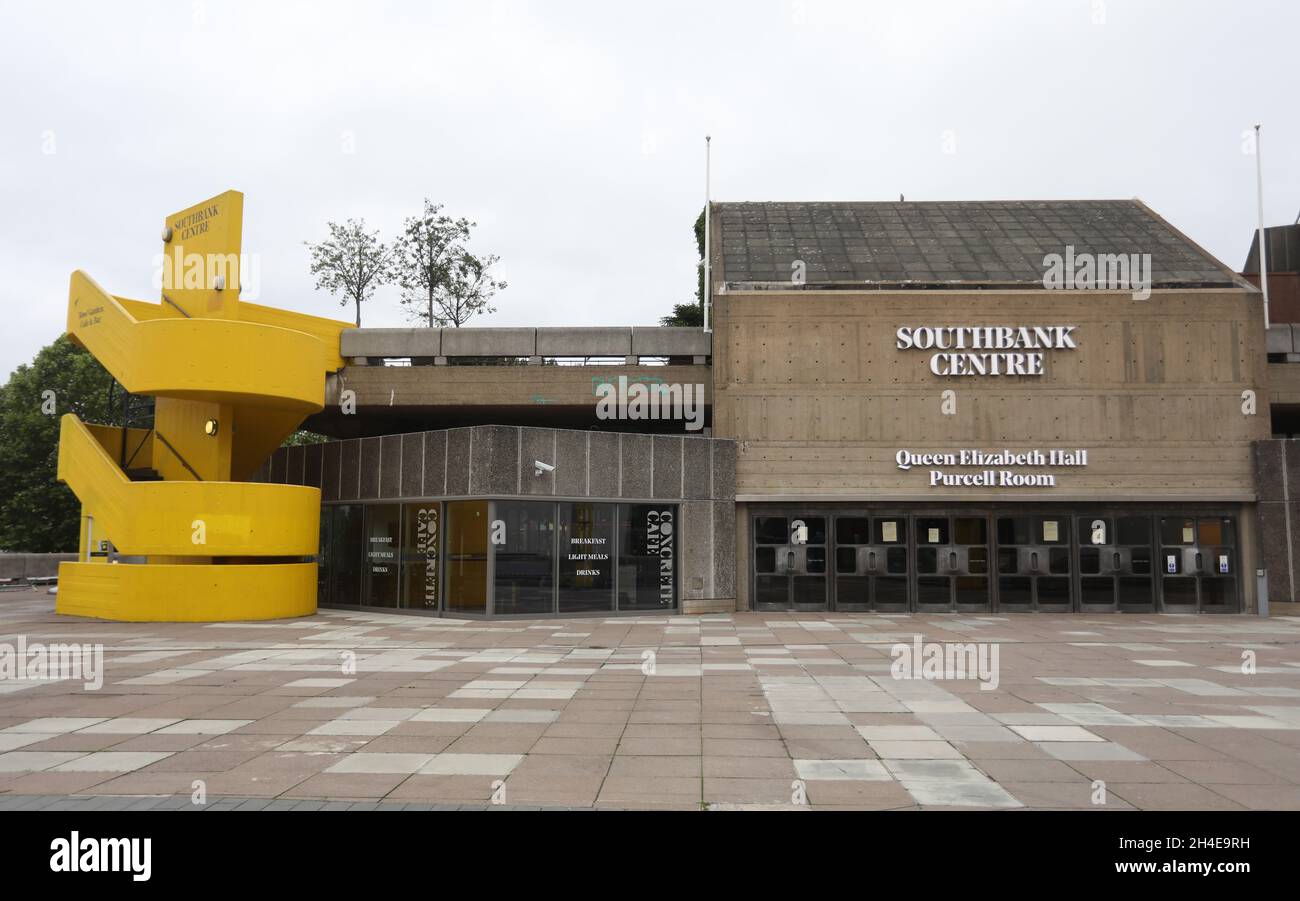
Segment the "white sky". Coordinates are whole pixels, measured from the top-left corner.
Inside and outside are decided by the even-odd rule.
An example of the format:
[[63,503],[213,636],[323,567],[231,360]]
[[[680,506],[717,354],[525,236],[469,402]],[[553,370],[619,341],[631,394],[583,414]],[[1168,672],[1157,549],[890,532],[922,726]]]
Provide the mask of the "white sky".
[[[349,319],[352,313],[313,287],[304,240],[324,237],[326,220],[361,217],[391,236],[426,196],[479,223],[473,247],[500,255],[510,287],[478,325],[651,324],[694,293],[692,223],[703,201],[703,134],[713,134],[713,196],[719,200],[931,200],[1139,197],[1234,269],[1242,265],[1256,221],[1254,157],[1242,152],[1243,132],[1262,122],[1268,224],[1292,223],[1300,210],[1300,122],[1296,118],[1294,60],[1300,3],[1262,0],[1078,0],[834,3],[823,0],[725,2],[228,3],[220,2],[0,2],[0,300],[5,318],[0,368],[6,374],[62,332],[71,270],[83,268],[115,295],[158,300],[151,283],[163,216],[232,187],[245,192],[244,251],[260,255],[260,303]],[[395,289],[386,289],[363,310],[363,325],[404,325]],[[355,154],[343,153],[345,132],[354,135]]]

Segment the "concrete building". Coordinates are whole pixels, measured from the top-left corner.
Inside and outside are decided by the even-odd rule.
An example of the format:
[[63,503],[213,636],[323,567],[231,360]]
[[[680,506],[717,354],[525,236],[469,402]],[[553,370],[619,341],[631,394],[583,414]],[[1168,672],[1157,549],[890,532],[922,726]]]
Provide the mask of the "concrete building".
[[[1280,477],[1297,459],[1275,435],[1270,406],[1290,404],[1291,368],[1271,353],[1280,336],[1265,332],[1259,291],[1138,201],[969,203],[715,203],[712,212],[714,331],[644,328],[351,330],[342,335],[343,369],[328,383],[326,408],[305,426],[342,440],[278,451],[258,478],[322,488],[321,602],[474,615],[721,610],[1238,612],[1257,607],[1257,570],[1266,570],[1273,600],[1294,600],[1291,478]],[[698,404],[694,417],[679,402],[687,388]]]

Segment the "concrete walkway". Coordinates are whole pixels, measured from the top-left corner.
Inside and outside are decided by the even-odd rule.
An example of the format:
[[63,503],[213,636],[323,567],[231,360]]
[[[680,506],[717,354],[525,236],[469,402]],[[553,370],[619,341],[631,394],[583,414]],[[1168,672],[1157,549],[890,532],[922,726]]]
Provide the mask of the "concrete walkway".
[[[489,623],[329,611],[301,620],[243,624],[118,624],[56,617],[44,592],[0,593],[0,654],[51,641],[104,649],[103,687],[87,691],[78,681],[0,680],[0,809],[183,808],[187,809],[448,808],[855,808],[1300,809],[1300,618],[1250,616],[739,614],[704,617],[604,618]],[[967,645],[987,665],[983,673],[927,672],[922,662],[936,650]],[[891,651],[900,642],[921,657],[904,675],[947,678],[897,678]]]

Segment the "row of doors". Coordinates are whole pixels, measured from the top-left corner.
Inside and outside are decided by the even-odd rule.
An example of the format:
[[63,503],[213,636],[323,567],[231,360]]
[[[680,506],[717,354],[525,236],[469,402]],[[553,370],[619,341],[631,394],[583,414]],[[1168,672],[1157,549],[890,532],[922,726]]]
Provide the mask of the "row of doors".
[[1152,513],[1082,515],[1061,513],[820,513],[755,515],[752,520],[752,597],[754,609],[771,611],[946,612],[1237,612],[1240,608],[1236,525],[1234,517]]

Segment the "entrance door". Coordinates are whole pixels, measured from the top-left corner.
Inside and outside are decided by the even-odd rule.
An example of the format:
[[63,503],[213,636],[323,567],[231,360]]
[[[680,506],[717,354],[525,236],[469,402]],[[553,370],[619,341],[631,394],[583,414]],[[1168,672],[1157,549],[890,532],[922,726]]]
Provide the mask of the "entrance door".
[[1152,518],[1148,515],[1118,516],[1099,515],[1080,517],[1076,520],[1079,538],[1078,564],[1080,592],[1080,610],[1086,612],[1152,612],[1154,608],[1154,568],[1152,544]]
[[909,604],[908,578],[907,523],[906,516],[844,516],[835,518],[835,610],[844,611],[906,612]]
[[1238,606],[1235,549],[1235,522],[1232,518],[1171,516],[1160,518],[1158,563],[1160,570],[1161,611],[1173,613],[1220,612],[1237,612]]
[[915,569],[917,573],[917,611],[922,612],[939,612],[948,611],[977,612],[990,610],[989,557],[988,519],[984,516],[917,516],[916,520]]
[[1072,609],[1071,584],[1070,522],[1067,517],[1054,515],[1006,515],[997,517],[998,602],[1000,611],[1027,611],[1068,612]]
[[782,610],[823,611],[827,609],[828,584],[827,551],[827,520],[825,516],[757,516],[754,520],[754,604],[756,610],[778,611]]

